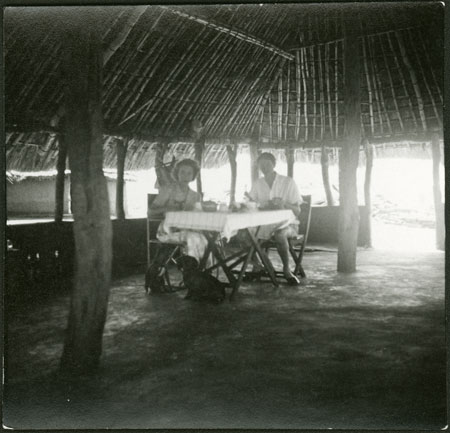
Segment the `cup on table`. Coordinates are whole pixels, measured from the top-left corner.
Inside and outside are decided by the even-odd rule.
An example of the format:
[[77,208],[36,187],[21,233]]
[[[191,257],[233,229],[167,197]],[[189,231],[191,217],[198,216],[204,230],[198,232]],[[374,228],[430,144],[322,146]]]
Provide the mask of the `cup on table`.
[[256,202],[250,202],[246,203],[246,206],[249,211],[256,211],[258,208],[258,206]]
[[218,211],[221,212],[228,212],[228,206],[224,203],[220,203],[218,207]]

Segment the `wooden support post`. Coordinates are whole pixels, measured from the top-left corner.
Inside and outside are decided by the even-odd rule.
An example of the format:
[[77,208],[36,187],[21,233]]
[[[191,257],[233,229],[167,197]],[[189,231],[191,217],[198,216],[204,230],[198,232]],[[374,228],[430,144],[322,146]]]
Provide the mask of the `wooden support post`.
[[124,199],[124,177],[125,161],[128,143],[121,140],[116,141],[117,167],[116,193],[116,218],[119,220],[125,220]]
[[440,143],[438,134],[433,134],[431,143],[432,149],[433,171],[433,192],[436,223],[436,248],[440,250],[445,250],[445,237],[444,206],[442,202],[440,183]]
[[172,158],[171,163],[164,164],[164,157],[169,147],[169,140],[164,140],[156,146],[154,167],[157,180],[156,179],[155,188],[159,190],[163,187],[167,187],[175,182],[175,180],[172,176],[172,171],[175,165],[175,158]]
[[321,149],[321,163],[322,179],[325,192],[326,196],[327,206],[334,206],[334,201],[331,189],[329,177],[329,164],[328,151],[323,143]]
[[203,153],[205,145],[205,139],[206,138],[202,137],[198,139],[197,139],[195,143],[195,158],[199,165],[200,169],[196,180],[197,182],[197,192],[201,194],[203,194],[202,186],[201,171],[203,157]]
[[367,139],[364,139],[363,142],[366,160],[365,174],[364,191],[365,205],[367,210],[368,224],[368,235],[366,245],[368,247],[372,247],[371,224],[371,183],[373,163],[374,153],[374,148]]
[[57,169],[56,181],[55,190],[55,222],[58,223],[63,220],[64,210],[64,203],[65,181],[65,173],[67,154],[67,148],[65,140],[65,137],[61,134],[58,141],[58,155],[56,167]]
[[251,179],[252,185],[257,180],[259,176],[257,164],[257,159],[260,153],[258,139],[255,138],[250,141],[249,145],[251,170]]
[[236,188],[237,172],[237,163],[236,159],[238,146],[236,143],[231,145],[227,145],[227,151],[230,164],[231,172],[231,178],[230,193],[229,204],[230,206],[235,203]]
[[79,11],[77,15],[71,14],[66,19],[66,31],[64,67],[67,79],[65,135],[71,172],[71,191],[74,222],[73,227],[75,243],[75,273],[69,317],[61,363],[61,373],[75,377],[95,371],[98,367],[102,350],[102,339],[107,310],[111,272],[112,250],[112,229],[106,180],[103,174],[103,149],[101,93],[102,85],[102,43],[95,13]]
[[356,268],[356,258],[357,240],[359,225],[359,214],[357,198],[357,181],[356,177],[361,139],[361,116],[359,39],[351,33],[351,22],[345,22],[345,36],[343,44],[344,52],[344,95],[345,121],[344,136],[345,140],[343,144],[339,161],[339,176],[340,204],[338,238],[338,252],[337,271],[342,272],[354,272]]
[[287,175],[292,178],[293,178],[294,173],[295,153],[295,149],[291,146],[285,148],[285,152],[287,164]]

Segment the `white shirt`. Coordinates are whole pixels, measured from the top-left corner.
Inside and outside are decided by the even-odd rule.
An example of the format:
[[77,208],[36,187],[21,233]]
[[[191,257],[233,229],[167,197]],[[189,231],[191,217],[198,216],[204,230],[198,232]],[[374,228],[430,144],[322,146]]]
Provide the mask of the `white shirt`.
[[250,192],[250,197],[255,201],[264,207],[270,200],[277,197],[281,198],[286,202],[293,205],[302,203],[303,201],[295,181],[291,178],[277,173],[271,189],[263,177],[256,180]]

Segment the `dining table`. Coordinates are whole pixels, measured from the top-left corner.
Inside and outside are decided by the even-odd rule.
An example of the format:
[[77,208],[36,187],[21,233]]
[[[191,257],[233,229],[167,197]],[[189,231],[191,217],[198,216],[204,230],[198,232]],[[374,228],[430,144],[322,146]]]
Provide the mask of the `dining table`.
[[[166,212],[164,223],[166,229],[192,230],[203,233],[207,240],[207,247],[204,255],[200,263],[200,268],[208,272],[220,267],[226,276],[232,289],[230,300],[234,297],[240,286],[248,265],[255,252],[259,257],[263,266],[273,285],[277,287],[278,283],[273,265],[261,245],[261,241],[258,237],[259,228],[266,225],[272,225],[276,228],[282,228],[296,221],[292,210],[286,209],[278,210],[256,210],[245,212],[230,212],[180,211]],[[236,250],[230,252],[224,246],[225,242],[231,239],[239,230],[244,231],[249,239],[247,243],[241,242]],[[206,267],[209,255],[214,256],[215,264]],[[236,270],[241,263],[241,270]]]

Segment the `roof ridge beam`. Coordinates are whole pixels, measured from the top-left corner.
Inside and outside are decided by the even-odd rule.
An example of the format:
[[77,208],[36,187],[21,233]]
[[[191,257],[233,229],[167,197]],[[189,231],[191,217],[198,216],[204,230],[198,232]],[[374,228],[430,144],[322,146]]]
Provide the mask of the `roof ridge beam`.
[[188,19],[223,33],[265,49],[280,56],[292,61],[295,59],[295,56],[272,44],[241,31],[223,25],[182,11],[176,10],[166,6],[158,6],[161,8],[181,17]]
[[[364,33],[364,32],[355,34],[357,38],[362,38],[377,36],[391,34],[395,34],[397,31],[414,30],[425,28],[425,25],[418,25],[416,26],[411,26],[403,27],[396,29],[384,30],[376,32]],[[309,42],[302,45],[299,45],[295,47],[289,48],[289,51],[295,52],[303,49],[308,48],[315,47],[321,45],[325,45],[344,41],[344,36],[336,38],[325,39],[312,43]]]

